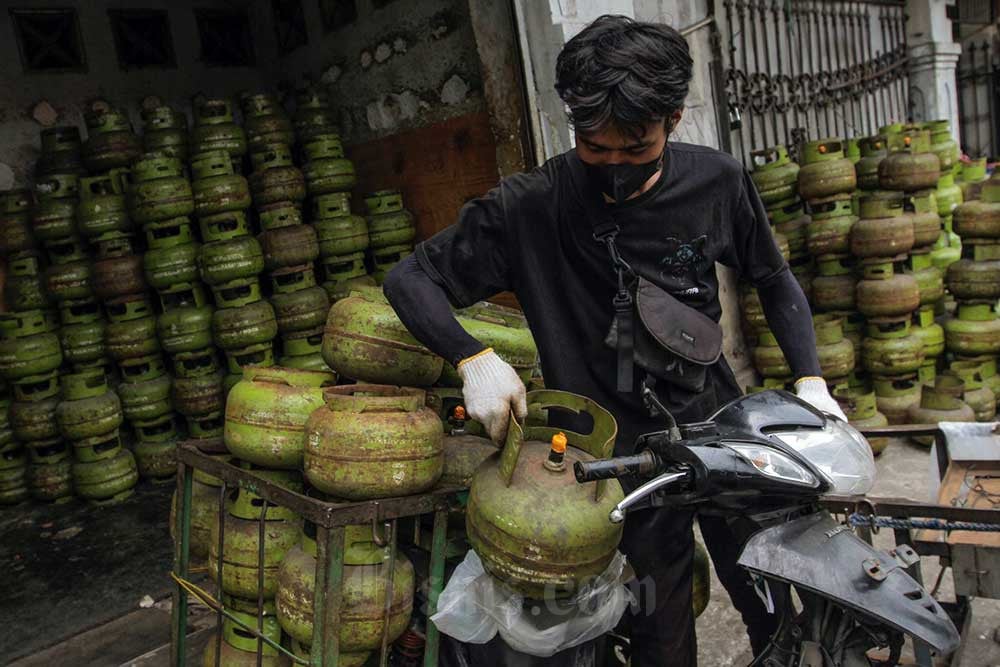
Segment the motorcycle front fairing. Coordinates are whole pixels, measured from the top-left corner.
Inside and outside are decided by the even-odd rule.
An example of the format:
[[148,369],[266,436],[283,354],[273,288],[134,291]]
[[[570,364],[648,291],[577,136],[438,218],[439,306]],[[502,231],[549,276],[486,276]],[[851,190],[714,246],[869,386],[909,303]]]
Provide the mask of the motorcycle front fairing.
[[827,513],[819,512],[758,531],[746,545],[737,563],[753,572],[783,581],[829,598],[928,644],[944,656],[952,653],[959,646],[959,635],[953,623],[941,607],[903,568],[891,555],[878,551],[860,539],[846,526],[839,524]]

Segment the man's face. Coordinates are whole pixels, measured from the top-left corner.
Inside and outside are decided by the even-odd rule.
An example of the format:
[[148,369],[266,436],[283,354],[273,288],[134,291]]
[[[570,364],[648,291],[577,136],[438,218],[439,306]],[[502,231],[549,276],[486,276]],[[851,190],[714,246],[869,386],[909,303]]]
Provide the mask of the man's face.
[[586,163],[597,165],[630,163],[635,164],[644,164],[657,159],[663,152],[668,135],[667,126],[673,127],[680,118],[680,111],[667,121],[650,121],[644,127],[643,135],[638,137],[622,132],[612,124],[598,131],[584,133],[576,132],[577,154]]

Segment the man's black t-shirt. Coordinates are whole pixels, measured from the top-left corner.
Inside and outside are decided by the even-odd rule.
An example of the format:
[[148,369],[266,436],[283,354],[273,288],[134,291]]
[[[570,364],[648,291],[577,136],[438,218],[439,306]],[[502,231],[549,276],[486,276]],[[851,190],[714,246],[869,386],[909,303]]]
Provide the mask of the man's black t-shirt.
[[[616,275],[604,245],[593,238],[592,222],[612,218],[621,229],[617,237],[618,250],[634,271],[717,321],[721,317],[715,261],[731,267],[752,285],[764,285],[788,269],[770,231],[766,214],[747,171],[731,156],[705,147],[668,142],[661,176],[650,190],[618,206],[608,206],[586,178],[584,166],[574,150],[556,157],[532,171],[507,178],[485,196],[465,204],[457,223],[417,246],[416,257],[425,272],[446,290],[453,305],[464,307],[509,289],[517,296],[537,344],[546,387],[586,395],[611,411],[619,422],[618,453],[629,450],[636,435],[664,426],[647,416],[637,392],[626,394],[616,391],[616,352],[603,343],[614,317],[612,302],[617,287]],[[673,393],[664,400],[681,412],[702,397]]]

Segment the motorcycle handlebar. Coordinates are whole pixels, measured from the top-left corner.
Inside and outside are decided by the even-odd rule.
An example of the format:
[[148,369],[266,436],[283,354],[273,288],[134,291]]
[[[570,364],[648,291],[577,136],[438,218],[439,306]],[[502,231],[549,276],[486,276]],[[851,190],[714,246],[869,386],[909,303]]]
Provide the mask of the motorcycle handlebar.
[[583,483],[606,479],[617,478],[628,475],[647,475],[657,471],[659,462],[652,452],[646,451],[639,454],[592,461],[579,461],[574,464],[574,473],[578,483]]

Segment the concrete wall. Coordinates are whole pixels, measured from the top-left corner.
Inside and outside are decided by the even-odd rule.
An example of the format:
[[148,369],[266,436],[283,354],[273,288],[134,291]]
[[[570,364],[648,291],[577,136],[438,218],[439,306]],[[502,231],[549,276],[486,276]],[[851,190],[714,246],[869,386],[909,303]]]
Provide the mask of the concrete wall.
[[[254,91],[269,88],[266,70],[248,67],[209,67],[200,62],[198,33],[192,8],[234,7],[233,0],[199,0],[195,2],[144,0],[142,8],[167,9],[177,67],[122,71],[119,65],[107,12],[108,8],[121,8],[124,3],[105,0],[70,2],[63,0],[19,0],[15,2],[0,2],[0,89],[0,189],[28,183],[38,151],[40,130],[45,126],[33,117],[37,104],[47,102],[55,113],[51,113],[43,106],[37,115],[49,125],[78,125],[85,136],[82,114],[88,103],[100,98],[130,111],[135,129],[140,130],[139,103],[147,95],[157,95],[170,104],[190,114],[190,99],[197,94],[233,97],[241,91]],[[73,7],[77,9],[82,42],[87,64],[87,71],[68,73],[24,73],[9,10],[13,8]],[[256,63],[272,63],[277,53],[268,2],[256,0],[246,3],[250,14]]]
[[325,86],[340,109],[342,130],[347,143],[364,142],[484,109],[479,60],[467,0],[392,0],[376,3],[371,0],[357,0],[358,17],[354,22],[324,35],[317,2],[304,2],[309,43],[275,62],[270,76],[281,86],[295,86],[306,80],[316,81]]

